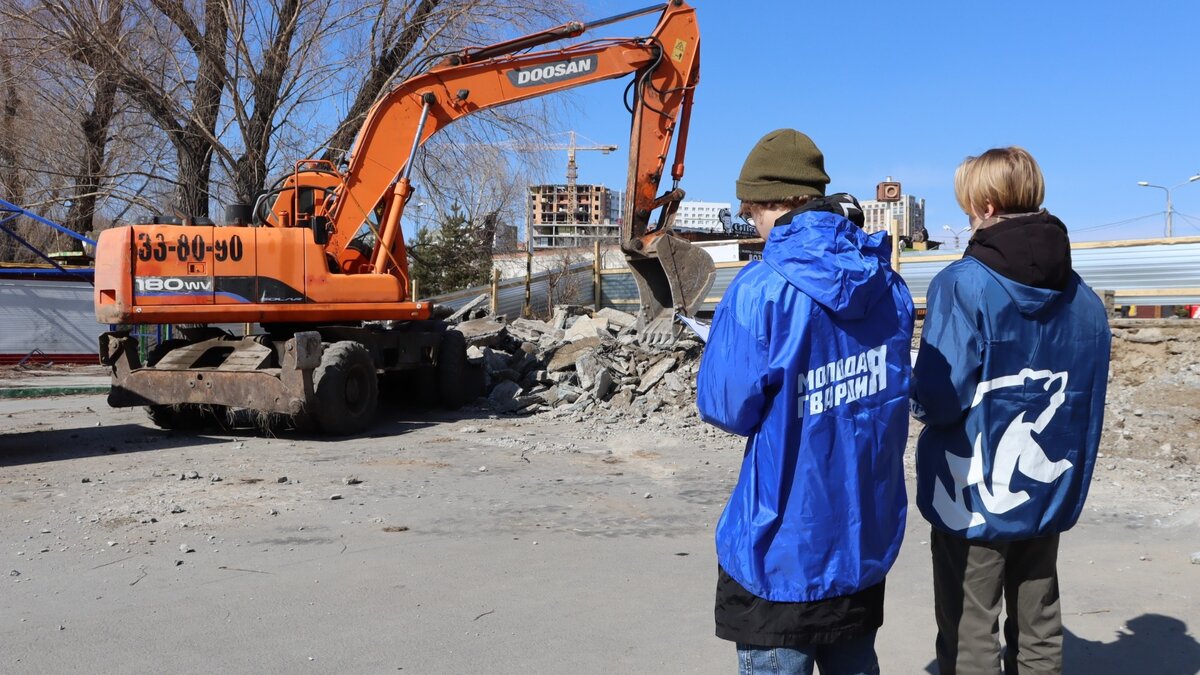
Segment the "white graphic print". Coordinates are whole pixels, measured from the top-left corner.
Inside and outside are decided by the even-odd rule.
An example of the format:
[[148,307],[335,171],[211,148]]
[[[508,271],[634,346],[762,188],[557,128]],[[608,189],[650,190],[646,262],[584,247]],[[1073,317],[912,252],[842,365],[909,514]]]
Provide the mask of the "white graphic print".
[[799,374],[798,388],[801,393],[798,402],[798,417],[803,418],[806,410],[811,415],[816,415],[867,396],[871,396],[887,388],[887,345],[883,345],[844,358],[840,358],[814,369]]
[[1043,389],[1051,394],[1048,406],[1032,421],[1026,421],[1027,411],[1021,411],[1005,430],[996,446],[990,479],[983,471],[984,458],[983,433],[977,434],[970,459],[947,452],[947,463],[954,481],[953,492],[948,492],[942,481],[936,481],[932,505],[947,527],[954,530],[963,530],[985,523],[984,513],[968,508],[963,491],[977,487],[978,501],[987,512],[994,514],[1006,513],[1029,500],[1027,491],[1011,491],[1011,481],[1018,471],[1029,479],[1050,484],[1073,466],[1066,459],[1051,462],[1032,434],[1043,432],[1065,400],[1065,390],[1068,378],[1067,372],[1025,369],[1016,375],[1004,376],[979,384],[970,407],[977,407],[991,391],[1008,387],[1021,386],[1028,380],[1045,382]]

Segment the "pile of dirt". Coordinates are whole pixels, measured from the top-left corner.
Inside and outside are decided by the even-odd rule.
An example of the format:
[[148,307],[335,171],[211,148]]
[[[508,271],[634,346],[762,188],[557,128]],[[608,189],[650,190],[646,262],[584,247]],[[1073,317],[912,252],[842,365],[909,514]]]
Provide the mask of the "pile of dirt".
[[1169,468],[1178,465],[1200,465],[1200,321],[1185,320],[1144,322],[1126,320],[1114,322],[1110,372],[1102,451],[1114,456],[1162,460]]

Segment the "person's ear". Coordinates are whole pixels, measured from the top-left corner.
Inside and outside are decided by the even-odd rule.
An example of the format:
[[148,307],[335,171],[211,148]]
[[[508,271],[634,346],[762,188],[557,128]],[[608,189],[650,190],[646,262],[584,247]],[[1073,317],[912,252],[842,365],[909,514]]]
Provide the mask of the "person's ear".
[[987,219],[992,217],[996,215],[996,210],[993,204],[989,200],[986,204],[986,208],[982,214],[982,219]]

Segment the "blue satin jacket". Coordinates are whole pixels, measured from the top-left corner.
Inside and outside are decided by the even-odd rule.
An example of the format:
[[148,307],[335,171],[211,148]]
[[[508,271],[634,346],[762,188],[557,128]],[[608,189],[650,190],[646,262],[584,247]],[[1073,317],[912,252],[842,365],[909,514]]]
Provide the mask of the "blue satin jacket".
[[1111,337],[1102,301],[1074,272],[1064,291],[1032,287],[1010,280],[973,258],[965,258],[944,269],[932,280],[928,293],[927,314],[913,380],[913,415],[926,423],[917,450],[918,487],[917,502],[923,516],[937,528],[973,541],[1002,541],[1048,535],[1068,530],[1077,521],[1086,497],[1101,436]]
[[715,531],[718,560],[727,573],[753,594],[774,601],[811,601],[850,594],[881,582],[897,557],[903,535],[907,507],[902,462],[907,437],[913,303],[905,283],[889,268],[890,240],[883,232],[869,235],[839,214],[809,211],[772,230],[761,262],[748,264],[732,283],[718,306],[698,375],[698,407],[702,419],[727,431],[748,437],[739,478]]

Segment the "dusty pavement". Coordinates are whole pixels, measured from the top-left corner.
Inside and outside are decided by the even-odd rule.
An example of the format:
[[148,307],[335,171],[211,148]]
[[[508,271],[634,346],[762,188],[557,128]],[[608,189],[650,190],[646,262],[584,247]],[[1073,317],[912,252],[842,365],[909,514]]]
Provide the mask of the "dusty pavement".
[[[734,673],[733,647],[712,636],[712,593],[716,574],[710,534],[740,462],[741,440],[704,428],[688,415],[637,417],[582,415],[504,416],[477,407],[452,416],[385,408],[370,435],[342,440],[209,434],[190,436],[153,429],[139,410],[109,410],[100,395],[0,401],[0,645],[0,673],[125,672]],[[1108,444],[1081,525],[1064,537],[1060,563],[1067,630],[1067,673],[1200,673],[1200,566],[1189,559],[1200,550],[1200,472],[1197,467],[1200,390],[1185,368],[1152,373],[1156,363],[1181,355],[1161,340],[1140,343],[1137,367],[1113,368],[1122,390],[1110,398]],[[926,526],[913,507],[902,555],[888,582],[887,619],[877,644],[885,673],[923,673],[932,659],[933,622]]]

